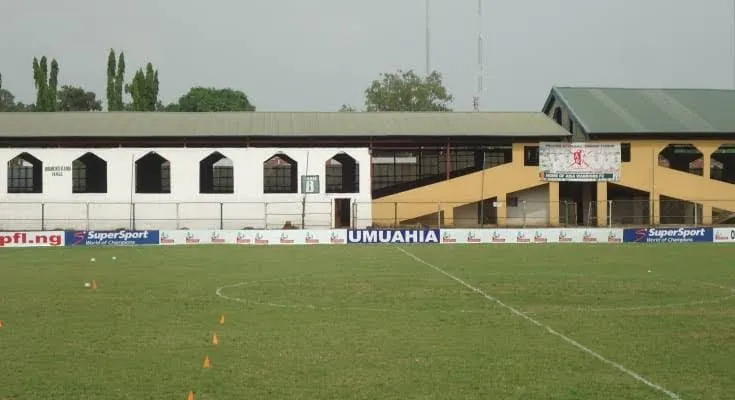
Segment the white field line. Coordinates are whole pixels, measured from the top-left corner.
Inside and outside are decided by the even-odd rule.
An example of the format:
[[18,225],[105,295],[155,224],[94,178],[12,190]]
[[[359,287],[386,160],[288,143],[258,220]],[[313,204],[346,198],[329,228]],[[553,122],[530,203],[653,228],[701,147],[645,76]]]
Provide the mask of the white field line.
[[276,278],[272,279],[251,281],[246,281],[222,286],[216,289],[215,293],[217,297],[230,301],[238,302],[244,304],[251,304],[286,309],[299,309],[336,312],[337,311],[360,311],[390,313],[398,313],[405,312],[413,314],[422,312],[453,314],[486,313],[488,310],[426,310],[394,309],[380,308],[358,307],[331,307],[317,306],[309,304],[287,304],[261,301],[244,298],[228,296],[222,292],[226,289],[240,287],[258,283],[277,282],[283,282],[289,280],[298,278]]
[[560,338],[569,344],[628,375],[643,384],[666,395],[671,399],[676,400],[681,400],[679,395],[645,378],[633,371],[620,364],[608,359],[596,352],[565,335],[542,323],[531,317],[525,313],[509,305],[478,288],[466,282],[460,278],[425,260],[400,247],[396,246],[398,250],[418,262],[429,267],[473,291],[487,300],[498,305],[530,323],[544,329],[549,333]]
[[[343,310],[366,311],[390,313],[397,313],[406,312],[410,313],[427,312],[447,314],[467,314],[486,313],[488,310],[466,310],[462,309],[454,310],[417,310],[390,308],[346,307],[327,307],[308,304],[287,304],[275,302],[269,302],[239,297],[235,297],[224,294],[225,289],[241,287],[259,283],[278,282],[299,279],[299,277],[287,277],[263,280],[245,281],[218,287],[215,292],[216,296],[229,301],[286,309],[303,309],[325,311],[338,311]],[[594,312],[598,313],[609,312],[644,311],[687,307],[701,305],[718,304],[735,297],[735,289],[730,288],[715,284],[703,282],[708,285],[717,287],[731,293],[730,295],[708,300],[702,300],[678,303],[671,303],[656,305],[647,305],[624,307],[594,308],[576,308],[572,307],[550,308],[546,311],[567,313],[574,312]],[[535,315],[538,313],[526,311],[526,316]]]

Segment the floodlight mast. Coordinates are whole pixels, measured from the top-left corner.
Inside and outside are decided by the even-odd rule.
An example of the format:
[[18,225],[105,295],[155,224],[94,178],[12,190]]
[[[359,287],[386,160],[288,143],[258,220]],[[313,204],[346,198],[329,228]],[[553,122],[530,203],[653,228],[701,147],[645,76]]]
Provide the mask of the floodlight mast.
[[425,68],[427,76],[431,74],[431,62],[430,43],[431,38],[430,31],[430,0],[425,0]]
[[473,98],[473,107],[474,111],[480,111],[480,102],[481,96],[484,91],[484,50],[483,19],[483,13],[482,0],[477,0],[477,33],[476,56],[477,65],[476,78],[476,90],[475,95]]

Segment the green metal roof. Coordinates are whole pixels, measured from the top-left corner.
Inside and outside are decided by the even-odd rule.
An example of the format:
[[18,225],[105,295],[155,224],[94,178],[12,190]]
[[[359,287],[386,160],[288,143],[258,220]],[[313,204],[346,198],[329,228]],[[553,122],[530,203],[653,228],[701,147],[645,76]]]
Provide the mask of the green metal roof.
[[570,135],[546,115],[539,112],[498,113],[482,112],[434,112],[428,113],[410,112],[255,112],[178,113],[158,112],[57,112],[53,113],[0,113],[0,137],[186,137],[219,136],[273,136],[296,137],[321,136],[510,136],[533,137],[564,137]]
[[588,134],[735,134],[735,90],[695,89],[630,89],[624,88],[554,87],[543,110],[547,112],[553,100],[565,105],[571,117]]

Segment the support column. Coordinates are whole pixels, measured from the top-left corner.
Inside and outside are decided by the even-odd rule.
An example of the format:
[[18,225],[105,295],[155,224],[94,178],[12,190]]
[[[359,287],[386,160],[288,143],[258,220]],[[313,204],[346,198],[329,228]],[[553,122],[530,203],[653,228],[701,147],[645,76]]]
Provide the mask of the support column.
[[[719,144],[714,144],[706,143],[708,144],[698,145],[697,147],[703,155],[703,179],[711,179],[712,154],[719,148]],[[712,206],[707,202],[714,199],[707,198],[701,202],[702,206],[701,216],[699,218],[698,224],[707,225],[713,224],[713,219]]]
[[650,222],[651,225],[660,225],[661,213],[661,202],[660,193],[653,191],[650,195],[650,199],[651,203],[650,210],[651,215]]
[[508,219],[507,214],[507,204],[506,202],[507,198],[507,194],[503,193],[497,195],[497,201],[498,205],[496,208],[497,222],[498,226],[507,226]]
[[549,182],[548,185],[549,202],[548,205],[548,222],[549,226],[554,227],[559,226],[560,222],[560,210],[559,187],[559,182]]
[[454,226],[454,207],[452,206],[444,206],[442,210],[443,212],[443,227],[449,228],[453,228]]
[[708,204],[704,203],[702,207],[701,224],[704,225],[712,225],[713,223],[713,213],[712,206]]
[[604,227],[608,225],[608,184],[606,181],[596,182],[597,210],[597,227]]

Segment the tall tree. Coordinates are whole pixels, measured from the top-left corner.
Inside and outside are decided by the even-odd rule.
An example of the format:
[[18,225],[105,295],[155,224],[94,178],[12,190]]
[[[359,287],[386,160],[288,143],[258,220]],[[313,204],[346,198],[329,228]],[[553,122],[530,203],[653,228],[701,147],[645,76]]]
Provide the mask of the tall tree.
[[88,92],[80,87],[66,86],[65,84],[58,92],[58,104],[57,109],[60,111],[101,111],[102,109],[101,101],[97,100],[95,92]]
[[36,100],[35,111],[56,111],[57,102],[57,98],[59,66],[56,60],[52,59],[51,64],[50,75],[47,59],[44,55],[40,60],[34,57],[33,62],[33,73],[35,85],[37,93]]
[[126,69],[125,61],[125,57],[123,52],[121,51],[118,58],[118,64],[116,74],[114,80],[114,84],[116,100],[116,111],[122,111],[124,108],[123,96],[125,83],[124,84],[125,67]]
[[189,90],[186,94],[179,99],[178,105],[174,104],[165,107],[165,111],[198,112],[216,112],[239,111],[255,111],[255,106],[251,104],[248,98],[244,92],[228,88],[222,89],[195,87]]
[[0,112],[20,112],[33,111],[33,105],[26,105],[21,102],[15,102],[15,96],[8,90],[2,88],[2,75],[0,72]]
[[125,91],[131,95],[132,99],[132,111],[157,111],[159,85],[158,72],[154,69],[152,64],[148,63],[145,70],[139,69],[135,74],[131,83],[125,86]]
[[15,107],[15,100],[14,95],[10,92],[2,88],[2,74],[0,74],[0,112],[5,112],[14,111]]
[[441,73],[435,71],[424,78],[420,77],[413,70],[405,71],[399,70],[395,73],[389,73],[381,74],[380,80],[374,80],[365,92],[365,105],[367,111],[451,111],[450,105],[454,98],[443,85]]
[[344,103],[338,111],[341,112],[355,112],[356,110],[353,106],[345,104]]
[[124,84],[125,62],[124,53],[120,51],[119,58],[116,59],[115,51],[111,49],[108,56],[107,73],[107,97],[108,111],[123,111],[123,90]]

